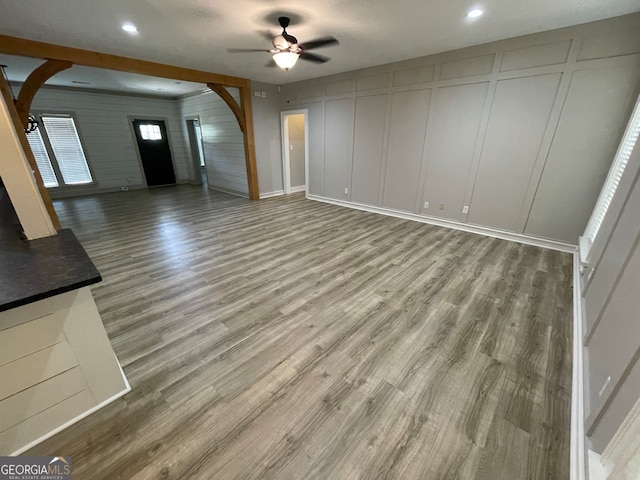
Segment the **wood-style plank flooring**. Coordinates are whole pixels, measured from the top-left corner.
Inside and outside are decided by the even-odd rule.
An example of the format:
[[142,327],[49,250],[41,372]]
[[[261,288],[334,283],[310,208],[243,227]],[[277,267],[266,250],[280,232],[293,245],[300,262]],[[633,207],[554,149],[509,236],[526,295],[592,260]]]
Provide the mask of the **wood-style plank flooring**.
[[64,226],[73,228],[105,278],[92,289],[112,343],[134,391],[32,450],[30,454],[72,455],[75,480],[124,479],[389,479],[568,480],[571,364],[571,255],[310,201],[296,195],[254,202],[189,185],[56,201],[55,205]]

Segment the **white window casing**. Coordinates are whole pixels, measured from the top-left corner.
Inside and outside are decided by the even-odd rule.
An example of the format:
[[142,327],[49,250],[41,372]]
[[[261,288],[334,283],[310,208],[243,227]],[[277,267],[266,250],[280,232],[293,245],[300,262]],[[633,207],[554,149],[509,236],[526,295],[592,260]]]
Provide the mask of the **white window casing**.
[[601,228],[608,212],[630,158],[640,134],[640,97],[639,97],[614,158],[610,169],[584,233],[580,240],[580,252],[583,263],[588,265],[593,263],[592,247],[596,241],[599,234],[604,234],[607,232],[601,232]]

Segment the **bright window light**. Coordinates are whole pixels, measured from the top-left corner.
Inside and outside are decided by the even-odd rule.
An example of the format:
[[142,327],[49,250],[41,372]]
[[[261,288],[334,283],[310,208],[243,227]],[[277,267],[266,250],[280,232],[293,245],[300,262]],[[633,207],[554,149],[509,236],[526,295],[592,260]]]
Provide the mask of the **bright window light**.
[[162,134],[159,125],[149,124],[141,124],[139,127],[140,133],[143,140],[162,140]]

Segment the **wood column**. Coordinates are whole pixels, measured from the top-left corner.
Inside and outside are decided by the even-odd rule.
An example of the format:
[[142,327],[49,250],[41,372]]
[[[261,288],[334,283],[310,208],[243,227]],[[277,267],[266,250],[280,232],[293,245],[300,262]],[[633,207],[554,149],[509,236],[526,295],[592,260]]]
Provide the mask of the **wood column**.
[[25,133],[23,124],[13,99],[9,85],[2,75],[0,78],[0,91],[5,103],[19,141],[30,168],[31,168],[37,186],[37,190],[55,229],[57,230],[61,228],[59,220],[54,208],[48,191],[45,187],[30,146]]
[[259,190],[256,159],[254,129],[253,120],[251,90],[250,81],[247,85],[239,87],[240,97],[240,106],[233,97],[223,85],[208,83],[208,87],[218,94],[221,98],[227,104],[234,114],[241,130],[243,134],[245,158],[248,185],[249,197],[252,200],[259,200]]
[[250,82],[248,85],[240,88],[241,105],[245,119],[244,142],[244,148],[248,182],[249,196],[251,200],[259,200],[259,190],[257,170],[255,144],[251,89]]

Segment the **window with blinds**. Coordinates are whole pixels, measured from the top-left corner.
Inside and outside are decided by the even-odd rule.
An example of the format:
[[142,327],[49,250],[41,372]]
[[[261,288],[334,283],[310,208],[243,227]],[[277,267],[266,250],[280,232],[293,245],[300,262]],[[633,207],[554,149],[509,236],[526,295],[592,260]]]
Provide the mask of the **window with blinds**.
[[77,185],[91,183],[93,181],[73,118],[71,116],[53,115],[42,115],[41,118],[59,170],[62,176],[62,182],[66,185]]
[[59,185],[56,175],[39,129],[36,129],[28,134],[27,138],[34,155],[38,169],[43,180],[44,186],[48,188],[53,187],[58,187]]
[[583,253],[586,257],[599,232],[619,184],[632,152],[640,134],[640,98],[639,98],[615,156],[611,167],[591,217],[587,225],[581,244],[581,248],[587,251]]

